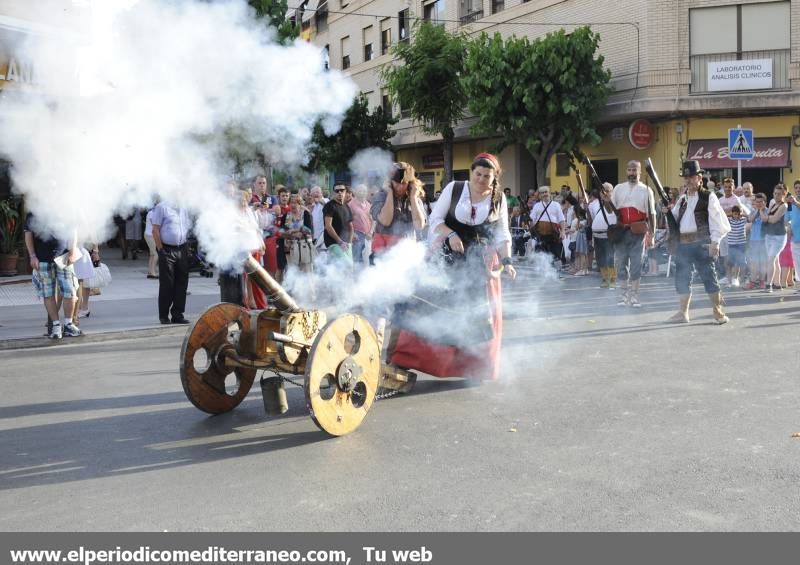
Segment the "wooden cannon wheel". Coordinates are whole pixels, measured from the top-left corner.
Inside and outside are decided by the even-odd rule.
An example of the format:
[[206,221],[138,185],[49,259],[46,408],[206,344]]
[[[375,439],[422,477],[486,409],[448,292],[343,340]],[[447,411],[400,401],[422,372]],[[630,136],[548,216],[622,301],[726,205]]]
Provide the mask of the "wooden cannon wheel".
[[317,336],[312,346],[306,363],[305,388],[306,400],[313,420],[318,427],[334,436],[344,435],[356,429],[364,419],[374,400],[378,385],[381,366],[380,352],[376,334],[370,323],[358,315],[348,314],[332,320]]
[[226,379],[232,371],[221,364],[220,349],[230,343],[229,336],[230,332],[249,329],[249,319],[244,309],[237,305],[228,303],[220,303],[209,308],[194,322],[184,341],[180,358],[180,372],[181,380],[186,396],[199,409],[212,414],[224,413],[233,409],[241,402],[250,390],[256,374],[256,369],[238,367],[234,369],[236,380],[236,386],[226,390]]

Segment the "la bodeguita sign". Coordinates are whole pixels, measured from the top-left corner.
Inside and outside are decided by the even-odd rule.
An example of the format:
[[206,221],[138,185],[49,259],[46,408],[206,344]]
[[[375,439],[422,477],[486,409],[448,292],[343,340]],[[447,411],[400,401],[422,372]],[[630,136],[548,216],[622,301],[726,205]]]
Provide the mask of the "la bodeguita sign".
[[[742,161],[742,168],[763,168],[788,167],[789,158],[790,138],[760,138],[756,139],[753,159]],[[711,140],[691,140],[687,149],[688,160],[698,160],[703,169],[722,169],[731,168],[734,162],[730,160],[728,154],[728,139],[713,139]]]
[[773,59],[755,59],[751,60],[720,61],[707,63],[707,85],[708,91],[731,91],[740,90],[771,89],[773,85]]

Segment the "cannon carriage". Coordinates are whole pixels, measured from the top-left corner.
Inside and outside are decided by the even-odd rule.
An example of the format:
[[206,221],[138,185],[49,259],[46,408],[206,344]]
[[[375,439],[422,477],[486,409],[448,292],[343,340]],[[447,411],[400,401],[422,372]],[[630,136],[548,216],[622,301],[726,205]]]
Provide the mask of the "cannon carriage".
[[[381,340],[372,326],[364,317],[354,314],[343,314],[329,321],[324,311],[301,309],[294,300],[255,259],[249,256],[244,268],[253,282],[267,294],[271,307],[264,310],[248,310],[234,304],[222,303],[209,307],[191,327],[184,340],[180,356],[180,376],[186,396],[199,409],[212,414],[224,413],[234,409],[247,395],[259,370],[274,375],[260,380],[265,407],[269,415],[280,415],[288,409],[285,390],[286,384],[302,386],[311,417],[319,428],[334,436],[344,435],[356,429],[365,418],[379,391],[409,392],[416,381],[415,373],[384,363],[381,358]],[[305,379],[301,382],[292,378],[300,375]]]

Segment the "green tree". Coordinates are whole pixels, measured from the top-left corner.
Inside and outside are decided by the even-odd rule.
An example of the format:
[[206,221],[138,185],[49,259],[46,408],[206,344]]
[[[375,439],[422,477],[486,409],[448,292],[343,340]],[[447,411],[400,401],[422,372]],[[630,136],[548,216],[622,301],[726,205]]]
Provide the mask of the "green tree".
[[396,61],[381,68],[381,78],[390,94],[421,128],[426,134],[443,136],[444,182],[452,180],[453,164],[454,127],[464,116],[467,100],[466,92],[461,80],[465,62],[467,42],[464,35],[449,33],[443,26],[426,21],[418,21],[413,28],[412,41],[400,41],[391,49]]
[[349,160],[360,150],[373,147],[387,150],[391,148],[390,140],[393,135],[391,127],[398,121],[386,114],[381,107],[376,107],[372,113],[368,112],[368,98],[362,93],[357,96],[345,114],[340,130],[333,135],[326,135],[322,126],[318,122],[315,126],[312,138],[311,157],[306,169],[312,171],[321,171],[325,169],[336,171],[346,170]]
[[248,4],[255,10],[256,16],[260,19],[264,19],[267,25],[276,28],[278,41],[283,44],[289,44],[300,35],[300,26],[298,22],[294,24],[286,18],[288,7],[287,0],[248,0]]
[[600,38],[587,27],[580,27],[570,33],[560,30],[531,41],[527,38],[510,37],[504,41],[498,33],[491,37],[484,34],[469,44],[464,85],[470,93],[469,108],[479,121],[473,126],[473,133],[500,136],[500,148],[517,143],[525,147],[533,156],[537,165],[537,183],[543,186],[551,158],[558,152],[568,153],[573,159],[579,145],[583,143],[597,144],[601,140],[595,129],[596,120],[611,91],[609,84],[611,73],[603,68],[603,56],[596,54]]

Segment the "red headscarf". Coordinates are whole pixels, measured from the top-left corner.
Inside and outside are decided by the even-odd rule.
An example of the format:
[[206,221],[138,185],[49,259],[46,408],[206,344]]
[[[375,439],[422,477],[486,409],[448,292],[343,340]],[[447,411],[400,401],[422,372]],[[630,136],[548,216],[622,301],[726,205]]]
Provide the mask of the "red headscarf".
[[485,160],[492,164],[495,171],[498,172],[501,170],[498,158],[494,155],[487,152],[483,152],[475,156],[472,163],[474,163],[480,160]]

